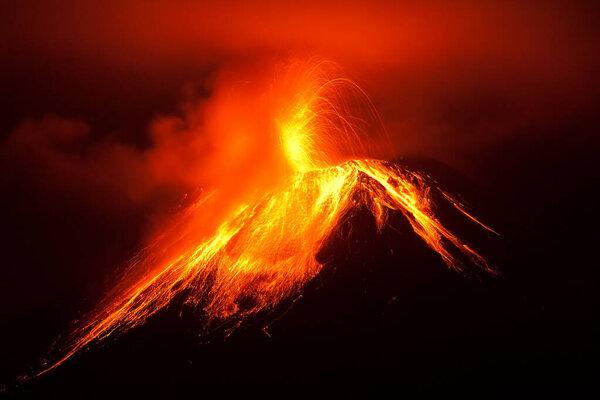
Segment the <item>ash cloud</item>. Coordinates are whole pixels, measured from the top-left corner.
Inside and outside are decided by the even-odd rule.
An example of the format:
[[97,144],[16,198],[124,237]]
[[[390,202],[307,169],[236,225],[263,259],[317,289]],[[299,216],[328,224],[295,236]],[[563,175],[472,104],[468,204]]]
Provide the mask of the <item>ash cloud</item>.
[[[7,217],[6,246],[33,251],[20,240],[28,235],[44,240],[28,223],[61,229],[62,220],[47,219],[46,214],[69,215],[73,231],[93,231],[97,220],[87,217],[92,209],[114,225],[91,244],[90,259],[102,251],[118,231],[160,220],[188,191],[210,188],[234,175],[242,184],[224,189],[234,197],[257,183],[269,185],[282,167],[276,155],[259,145],[255,134],[271,140],[273,116],[260,101],[269,72],[268,66],[286,58],[316,54],[337,61],[371,97],[392,137],[396,155],[421,154],[452,165],[484,185],[493,187],[510,201],[541,202],[539,194],[556,182],[547,177],[569,165],[575,173],[589,166],[581,163],[594,153],[599,84],[594,75],[599,65],[597,9],[583,2],[531,2],[527,4],[465,1],[448,5],[443,2],[346,2],[343,7],[312,2],[296,3],[252,2],[224,2],[205,4],[184,1],[104,2],[40,2],[31,5],[5,1],[0,7],[0,72],[3,96],[0,107],[2,181],[7,190],[5,213],[13,215],[33,214],[35,222],[23,222],[20,217]],[[15,271],[27,263],[14,255]],[[136,215],[135,221],[122,222],[122,215]],[[140,233],[135,231],[128,243],[137,243]],[[42,264],[41,269],[50,272],[55,266]],[[56,281],[57,292],[65,290],[64,284]],[[18,272],[5,282],[17,282]]]

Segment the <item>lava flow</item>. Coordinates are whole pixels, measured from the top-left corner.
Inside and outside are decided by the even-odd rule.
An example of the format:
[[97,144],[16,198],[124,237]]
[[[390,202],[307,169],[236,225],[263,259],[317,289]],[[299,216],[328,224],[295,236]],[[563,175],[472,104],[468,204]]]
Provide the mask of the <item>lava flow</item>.
[[[223,197],[218,187],[201,196],[177,216],[132,262],[125,277],[109,292],[102,302],[57,343],[38,375],[51,370],[79,351],[101,340],[141,324],[172,301],[175,296],[184,294],[187,304],[203,312],[208,323],[242,318],[274,307],[283,300],[299,293],[305,284],[317,275],[324,266],[315,259],[320,248],[352,208],[362,206],[370,210],[379,229],[384,228],[390,210],[399,210],[409,221],[414,231],[438,254],[449,267],[462,272],[473,266],[495,274],[496,270],[481,256],[441,223],[435,214],[430,189],[434,183],[430,178],[392,163],[375,159],[386,151],[386,136],[374,107],[361,89],[349,80],[340,77],[339,71],[328,63],[319,63],[304,72],[294,81],[297,87],[287,108],[274,123],[278,128],[277,147],[287,162],[287,173],[275,186],[236,203],[224,212],[221,208]],[[472,222],[492,231],[467,212],[462,204],[448,193],[442,192],[449,201]],[[216,216],[221,220],[208,233],[198,234],[198,227],[211,227],[206,218]]]

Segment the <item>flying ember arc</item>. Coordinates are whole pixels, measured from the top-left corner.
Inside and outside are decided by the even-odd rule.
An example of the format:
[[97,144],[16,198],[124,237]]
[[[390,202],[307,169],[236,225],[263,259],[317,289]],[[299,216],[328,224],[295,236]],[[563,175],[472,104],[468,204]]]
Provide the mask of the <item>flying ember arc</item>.
[[[36,375],[40,375],[60,365],[80,350],[143,323],[179,295],[184,295],[186,304],[202,310],[208,324],[220,321],[242,319],[263,310],[269,310],[297,293],[325,267],[315,258],[324,243],[340,224],[349,211],[359,206],[368,209],[380,230],[385,227],[390,210],[400,211],[410,223],[415,233],[452,268],[460,272],[478,269],[494,274],[499,273],[481,255],[440,222],[435,213],[435,205],[430,192],[435,184],[428,176],[384,160],[389,140],[376,110],[364,92],[353,82],[345,78],[335,63],[317,62],[299,69],[296,63],[286,76],[291,88],[275,121],[277,136],[273,142],[277,151],[285,161],[286,169],[275,185],[235,199],[232,206],[223,209],[223,197],[231,195],[217,186],[191,200],[130,263],[126,273],[101,302],[56,343]],[[467,211],[465,206],[454,196],[437,188],[443,195],[469,222],[495,233]],[[217,224],[206,223],[216,215],[220,218]]]

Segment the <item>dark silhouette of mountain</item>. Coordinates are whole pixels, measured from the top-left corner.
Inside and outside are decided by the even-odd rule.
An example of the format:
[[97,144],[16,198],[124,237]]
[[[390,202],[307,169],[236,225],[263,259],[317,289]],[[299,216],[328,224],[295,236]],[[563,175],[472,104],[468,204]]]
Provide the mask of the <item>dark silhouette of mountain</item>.
[[[415,391],[421,394],[445,393],[500,396],[530,393],[585,390],[593,381],[597,350],[594,316],[597,304],[593,292],[598,273],[591,264],[582,263],[587,254],[593,254],[593,238],[577,232],[579,222],[566,217],[567,203],[563,201],[547,211],[542,223],[533,223],[456,171],[432,160],[412,158],[397,162],[430,175],[447,192],[460,193],[474,215],[500,233],[501,237],[490,236],[440,199],[437,211],[443,222],[480,251],[503,272],[498,279],[482,272],[466,277],[448,269],[441,259],[416,235],[401,212],[392,212],[389,225],[379,234],[367,209],[353,209],[317,256],[325,265],[323,272],[307,286],[301,295],[282,304],[275,310],[246,320],[234,330],[233,322],[199,338],[203,328],[200,314],[183,306],[181,298],[140,327],[78,355],[50,373],[8,390],[5,394],[25,397],[74,394],[123,393],[203,396],[254,393],[266,395],[332,392],[338,394],[400,394]],[[13,342],[15,348],[27,347],[33,337],[48,336],[59,328],[54,318],[58,309],[52,308],[27,316],[28,335],[2,338]],[[22,364],[3,365],[3,376],[22,372],[23,353],[16,351]],[[46,350],[39,345],[30,347],[27,356],[32,360]],[[592,188],[585,188],[580,198],[591,198]],[[584,214],[592,205],[581,202],[579,212]],[[9,363],[19,358],[8,354]]]

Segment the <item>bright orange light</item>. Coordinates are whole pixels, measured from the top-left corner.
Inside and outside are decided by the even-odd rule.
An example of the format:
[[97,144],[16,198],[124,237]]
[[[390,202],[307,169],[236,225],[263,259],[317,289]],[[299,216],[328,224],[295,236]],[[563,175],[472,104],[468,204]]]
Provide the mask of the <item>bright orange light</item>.
[[[387,139],[373,106],[360,88],[350,81],[340,77],[336,65],[321,62],[295,77],[293,100],[278,119],[280,149],[290,166],[289,171],[279,184],[266,192],[240,201],[232,210],[218,213],[224,216],[217,228],[208,235],[197,235],[196,227],[203,225],[205,218],[220,209],[219,188],[195,201],[131,263],[131,272],[114,288],[97,308],[81,321],[56,350],[57,356],[48,362],[38,375],[56,367],[78,351],[97,341],[140,324],[167,304],[178,294],[187,290],[187,304],[204,309],[210,321],[244,317],[276,306],[280,301],[298,293],[306,283],[317,275],[323,267],[315,257],[329,235],[336,229],[346,212],[358,205],[364,205],[370,210],[380,230],[384,227],[390,210],[400,210],[410,222],[414,231],[452,268],[464,272],[468,263],[495,274],[483,258],[442,225],[436,216],[429,192],[432,182],[426,177],[389,162],[373,159],[384,154]],[[447,200],[472,221],[483,224],[466,212],[464,206],[449,194],[444,193]]]

